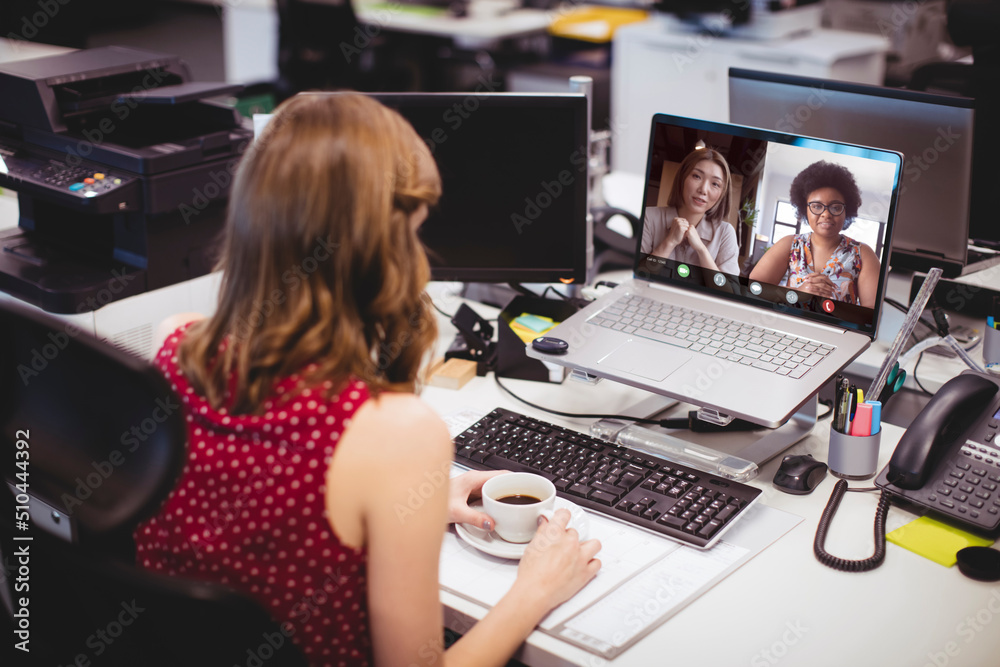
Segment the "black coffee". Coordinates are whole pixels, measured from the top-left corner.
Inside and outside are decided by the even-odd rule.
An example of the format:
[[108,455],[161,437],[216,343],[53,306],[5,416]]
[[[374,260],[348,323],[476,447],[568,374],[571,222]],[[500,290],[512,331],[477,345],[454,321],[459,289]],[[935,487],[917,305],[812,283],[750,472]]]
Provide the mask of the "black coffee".
[[496,498],[497,502],[514,505],[527,505],[541,502],[540,498],[534,496],[521,494],[513,494],[504,497]]

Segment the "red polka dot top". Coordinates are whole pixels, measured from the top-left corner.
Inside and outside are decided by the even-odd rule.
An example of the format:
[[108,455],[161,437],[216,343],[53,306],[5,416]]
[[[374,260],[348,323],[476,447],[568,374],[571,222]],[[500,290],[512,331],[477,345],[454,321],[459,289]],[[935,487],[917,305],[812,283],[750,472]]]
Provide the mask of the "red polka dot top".
[[224,408],[214,410],[192,388],[177,366],[176,349],[186,327],[182,327],[167,340],[155,360],[181,398],[189,439],[189,457],[178,483],[156,516],[136,528],[137,560],[142,567],[176,576],[221,583],[255,598],[282,626],[312,665],[366,665],[372,662],[366,595],[366,551],[343,546],[331,529],[325,513],[325,475],[328,462],[352,415],[369,396],[365,384],[353,381],[334,400],[324,399],[320,389],[301,389],[295,375],[277,385],[274,396],[265,402],[263,416],[230,416]]

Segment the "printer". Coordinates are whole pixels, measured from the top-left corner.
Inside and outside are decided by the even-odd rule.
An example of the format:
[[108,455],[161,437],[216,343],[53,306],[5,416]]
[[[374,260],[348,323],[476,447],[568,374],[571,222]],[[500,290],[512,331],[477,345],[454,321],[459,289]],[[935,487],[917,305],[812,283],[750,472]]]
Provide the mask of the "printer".
[[52,313],[86,313],[120,300],[207,275],[213,268],[229,190],[240,157],[253,138],[252,126],[232,108],[209,99],[239,90],[240,86],[192,81],[180,57],[130,48],[108,47],[0,64],[0,186],[18,192],[19,227],[0,232],[0,291]]

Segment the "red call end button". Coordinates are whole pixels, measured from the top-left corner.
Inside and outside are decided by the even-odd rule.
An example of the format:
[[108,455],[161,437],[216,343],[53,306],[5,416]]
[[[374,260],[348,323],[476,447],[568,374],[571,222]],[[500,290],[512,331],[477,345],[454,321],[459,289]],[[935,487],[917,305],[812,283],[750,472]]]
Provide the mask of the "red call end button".
[[828,313],[832,313],[835,308],[835,304],[831,299],[827,299],[823,301],[822,306],[824,311]]

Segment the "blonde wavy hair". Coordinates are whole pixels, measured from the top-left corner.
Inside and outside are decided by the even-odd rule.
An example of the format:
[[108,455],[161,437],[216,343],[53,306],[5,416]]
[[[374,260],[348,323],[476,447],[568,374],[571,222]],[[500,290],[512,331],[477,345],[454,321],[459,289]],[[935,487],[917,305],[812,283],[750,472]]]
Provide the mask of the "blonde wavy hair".
[[424,288],[430,277],[429,264],[410,217],[422,206],[436,204],[441,192],[440,178],[430,152],[410,125],[396,112],[367,97],[353,93],[300,95],[282,104],[263,133],[244,156],[234,181],[219,267],[223,272],[218,309],[212,317],[191,326],[179,348],[179,366],[196,390],[216,408],[225,406],[233,414],[258,414],[279,381],[298,372],[308,387],[332,381],[331,395],[353,379],[365,381],[373,393],[388,390],[414,391],[423,357],[436,337],[435,320]]

